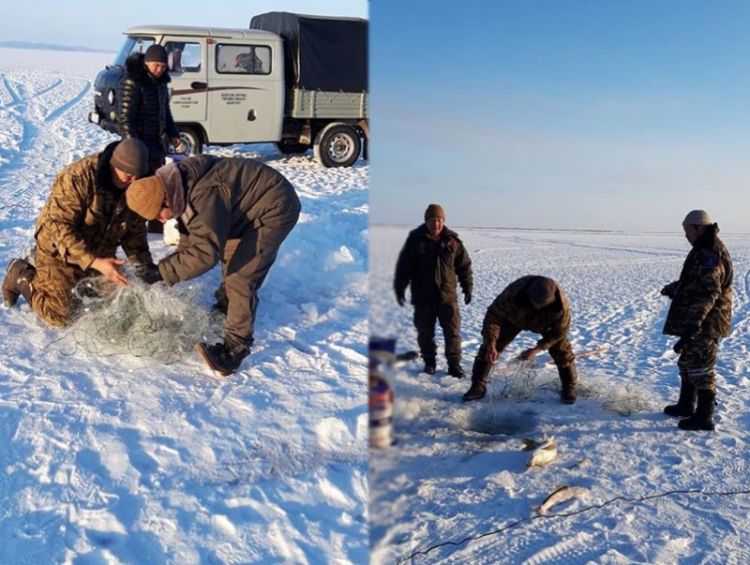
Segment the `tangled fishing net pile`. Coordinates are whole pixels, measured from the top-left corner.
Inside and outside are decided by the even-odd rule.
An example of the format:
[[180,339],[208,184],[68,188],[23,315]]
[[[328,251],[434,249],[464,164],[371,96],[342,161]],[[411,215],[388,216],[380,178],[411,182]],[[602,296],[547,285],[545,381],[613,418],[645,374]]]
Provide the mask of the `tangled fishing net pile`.
[[60,339],[50,345],[65,354],[73,355],[82,350],[93,356],[130,355],[169,364],[179,361],[186,353],[191,352],[197,341],[212,341],[221,334],[221,319],[197,303],[194,291],[190,287],[183,289],[167,288],[161,284],[148,286],[134,277],[129,277],[129,287],[120,287],[101,277],[81,280],[72,292],[81,304],[79,314],[68,332]]

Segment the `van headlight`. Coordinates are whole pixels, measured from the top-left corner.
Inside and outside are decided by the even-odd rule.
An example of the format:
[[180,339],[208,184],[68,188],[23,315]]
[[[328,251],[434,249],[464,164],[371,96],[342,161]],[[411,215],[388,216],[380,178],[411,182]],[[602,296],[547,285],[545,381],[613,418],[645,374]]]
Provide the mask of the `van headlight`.
[[108,100],[109,104],[114,104],[115,94],[113,89],[110,89],[107,94],[107,102]]

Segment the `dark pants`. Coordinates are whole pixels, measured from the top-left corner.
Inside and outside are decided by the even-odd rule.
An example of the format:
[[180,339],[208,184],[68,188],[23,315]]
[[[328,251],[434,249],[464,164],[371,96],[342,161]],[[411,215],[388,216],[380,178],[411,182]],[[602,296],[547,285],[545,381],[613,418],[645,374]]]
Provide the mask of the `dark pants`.
[[[573,365],[575,358],[572,347],[566,335],[562,339],[549,348],[549,353],[558,369],[564,369]],[[497,350],[499,355],[509,345],[522,329],[507,323],[502,323],[500,334],[495,344]],[[485,338],[478,351],[477,358],[485,359],[488,347],[487,339]]]
[[716,376],[714,367],[717,359],[718,349],[718,338],[705,337],[699,334],[684,345],[678,360],[678,364],[681,378],[692,384],[696,390],[707,390],[715,392],[715,382]]
[[438,320],[443,331],[445,342],[445,356],[450,364],[459,364],[461,359],[460,316],[459,305],[455,301],[449,304],[414,304],[414,323],[418,336],[418,343],[422,357],[427,362],[435,362],[437,349],[435,342],[435,324]]

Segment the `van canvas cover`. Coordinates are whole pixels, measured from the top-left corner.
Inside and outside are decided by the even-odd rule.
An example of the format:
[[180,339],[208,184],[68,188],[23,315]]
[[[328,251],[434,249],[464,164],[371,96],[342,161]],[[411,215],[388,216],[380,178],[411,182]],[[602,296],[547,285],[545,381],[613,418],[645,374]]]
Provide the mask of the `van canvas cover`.
[[366,92],[368,88],[368,21],[360,18],[340,18],[305,15],[286,12],[269,12],[252,17],[249,28],[270,31],[283,38],[285,51],[285,70],[287,85],[310,90],[357,92]]

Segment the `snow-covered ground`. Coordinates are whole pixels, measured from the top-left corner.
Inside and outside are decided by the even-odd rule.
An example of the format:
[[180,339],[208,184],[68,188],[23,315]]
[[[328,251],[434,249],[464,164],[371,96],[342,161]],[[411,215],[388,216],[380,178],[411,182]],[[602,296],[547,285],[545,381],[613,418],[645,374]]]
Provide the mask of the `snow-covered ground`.
[[[210,148],[211,153],[256,158],[283,172],[297,188],[304,210],[299,224],[288,238],[262,290],[254,350],[239,373],[225,380],[213,376],[191,350],[172,357],[169,365],[156,358],[128,352],[128,343],[103,343],[96,327],[58,331],[44,326],[24,303],[15,309],[0,308],[3,336],[0,354],[0,563],[362,563],[367,561],[367,411],[365,381],[368,288],[367,195],[369,168],[362,160],[351,169],[323,169],[310,156],[284,157],[271,145]],[[88,122],[94,76],[113,55],[0,49],[0,270],[12,259],[26,254],[33,240],[33,225],[57,172],[71,162],[103,148],[113,137]],[[220,274],[216,269],[199,279],[162,292],[163,300],[176,299],[194,316],[209,309]],[[151,236],[152,251],[158,259],[171,251],[157,236]]]
[[[464,366],[468,374],[480,341],[480,331],[485,309],[507,284],[525,274],[544,274],[559,281],[570,298],[573,316],[570,337],[577,353],[606,349],[578,361],[580,389],[578,402],[572,406],[560,404],[557,371],[542,355],[533,369],[509,362],[538,338],[524,331],[499,359],[488,397],[479,402],[462,403],[461,396],[470,384],[447,376],[445,361],[439,358],[437,376],[422,374],[419,360],[400,368],[395,377],[397,446],[370,452],[371,563],[750,563],[750,466],[747,452],[750,439],[750,376],[748,372],[748,330],[750,323],[750,235],[721,234],[735,261],[733,334],[722,343],[718,364],[717,432],[681,432],[676,420],[661,414],[663,406],[676,400],[678,385],[674,339],[660,334],[669,301],[658,293],[664,284],[676,279],[689,248],[679,225],[688,208],[663,211],[674,219],[675,233],[621,233],[457,228],[473,259],[475,290],[472,305],[462,306]],[[402,227],[371,226],[370,332],[397,337],[400,352],[417,347],[410,306],[398,308],[393,297],[392,278],[397,255],[409,230]],[[555,437],[559,457],[546,468],[526,468],[529,452],[521,450],[523,437],[539,438]],[[547,516],[537,517],[533,509],[561,484],[587,488],[587,495],[552,508]]]

